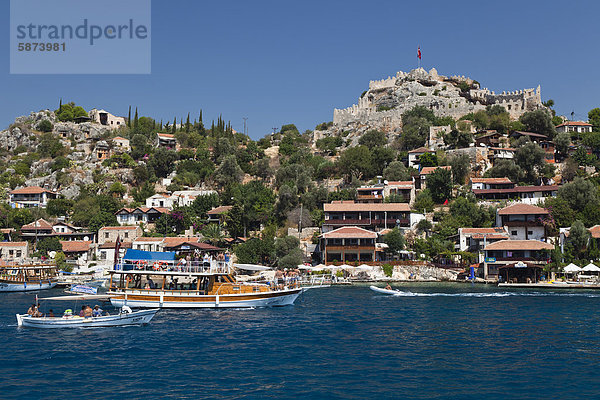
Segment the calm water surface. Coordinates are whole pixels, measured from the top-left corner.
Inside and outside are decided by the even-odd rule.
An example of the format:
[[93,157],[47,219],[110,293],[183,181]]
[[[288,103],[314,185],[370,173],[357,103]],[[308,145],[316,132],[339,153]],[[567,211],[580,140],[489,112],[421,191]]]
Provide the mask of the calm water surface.
[[[387,296],[371,292],[367,286],[339,287],[307,291],[292,307],[246,310],[220,310],[160,311],[149,326],[79,330],[34,330],[17,328],[14,313],[26,311],[33,299],[33,294],[0,294],[0,399],[63,399],[67,398],[114,399],[282,398],[336,399],[393,398],[440,399],[453,398],[485,399],[594,398],[600,397],[600,370],[598,366],[600,350],[600,291],[510,291],[491,287],[443,284],[397,285],[405,294],[401,296]],[[40,292],[41,296],[59,295],[59,290]],[[64,309],[65,305],[55,303],[50,305],[55,311]]]

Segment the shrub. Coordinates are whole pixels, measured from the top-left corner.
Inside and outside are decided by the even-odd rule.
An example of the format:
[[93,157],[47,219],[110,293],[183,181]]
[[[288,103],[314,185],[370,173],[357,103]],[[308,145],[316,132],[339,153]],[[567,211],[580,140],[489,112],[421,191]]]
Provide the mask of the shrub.
[[42,132],[51,132],[53,129],[53,124],[48,120],[42,120],[38,125],[38,129]]
[[384,264],[383,266],[382,264],[382,269],[385,275],[389,277],[391,277],[393,273],[393,266],[390,264]]

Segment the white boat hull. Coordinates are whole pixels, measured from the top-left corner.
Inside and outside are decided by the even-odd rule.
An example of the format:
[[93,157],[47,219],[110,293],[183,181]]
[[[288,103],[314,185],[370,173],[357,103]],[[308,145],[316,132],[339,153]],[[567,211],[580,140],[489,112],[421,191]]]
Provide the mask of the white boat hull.
[[[292,289],[279,291],[248,295],[249,294],[214,296],[216,295],[179,295],[176,299],[172,299],[173,296],[167,293],[162,294],[146,294],[139,296],[135,294],[121,295],[117,297],[111,297],[111,304],[116,307],[128,306],[138,308],[242,308],[265,307],[283,306],[292,305],[297,298],[304,289]],[[108,293],[114,296],[114,293]],[[164,299],[168,297],[171,299]]]
[[370,286],[370,289],[376,292],[389,295],[397,295],[402,292],[397,290],[381,288],[374,286]]
[[159,309],[153,309],[151,310],[143,310],[130,313],[124,313],[108,316],[84,318],[76,316],[67,318],[55,317],[32,317],[26,314],[24,315],[16,314],[18,326],[49,329],[58,328],[86,328],[105,327],[135,325],[143,325],[149,323]]
[[0,282],[0,292],[12,292],[33,291],[49,289],[54,288],[57,284],[57,282],[51,282],[47,281],[45,282],[41,282],[17,283],[12,283]]

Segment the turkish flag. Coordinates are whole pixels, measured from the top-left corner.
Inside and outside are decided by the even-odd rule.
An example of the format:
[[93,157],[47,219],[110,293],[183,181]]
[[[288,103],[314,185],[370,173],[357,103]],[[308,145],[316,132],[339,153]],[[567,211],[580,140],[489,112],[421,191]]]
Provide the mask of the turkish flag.
[[421,54],[420,45],[418,48],[417,56],[420,60],[421,58]]

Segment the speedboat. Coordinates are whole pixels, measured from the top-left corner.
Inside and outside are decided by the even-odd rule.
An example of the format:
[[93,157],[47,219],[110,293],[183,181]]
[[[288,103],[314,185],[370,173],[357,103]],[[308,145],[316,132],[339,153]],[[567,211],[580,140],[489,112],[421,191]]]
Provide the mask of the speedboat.
[[370,286],[370,289],[376,292],[389,295],[397,295],[401,293],[399,290],[381,288],[374,286]]

